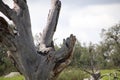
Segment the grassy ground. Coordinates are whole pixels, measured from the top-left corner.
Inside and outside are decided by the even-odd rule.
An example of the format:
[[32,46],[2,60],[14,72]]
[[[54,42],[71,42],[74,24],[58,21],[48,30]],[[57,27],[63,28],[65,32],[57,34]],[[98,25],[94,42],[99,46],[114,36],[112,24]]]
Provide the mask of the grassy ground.
[[[83,80],[83,78],[86,78],[90,76],[88,75],[84,72],[83,72],[78,69],[71,68],[73,69],[67,69],[65,70],[60,74],[58,79],[56,80]],[[107,75],[103,78],[101,79],[104,80],[109,80],[110,77],[110,80],[115,80],[113,79],[114,77],[114,73],[118,73],[117,74],[119,78],[119,79],[116,80],[120,80],[120,72],[118,72],[115,70],[101,70],[101,74],[103,75]],[[22,76],[15,76],[17,77],[9,78],[0,77],[0,80],[24,80],[24,77]],[[111,75],[112,77],[107,76],[108,74],[109,76],[111,72],[112,74]]]
[[56,80],[83,80],[83,78],[85,78],[89,76],[90,75],[88,75],[84,72],[80,71],[80,69],[67,69],[65,70],[60,74],[58,79]]
[[[103,80],[120,80],[120,72],[119,72],[116,70],[101,70],[102,75],[104,75],[106,76],[101,79]],[[115,75],[117,75],[117,79],[115,79]]]
[[15,76],[17,77],[8,78],[0,77],[0,80],[24,80],[24,77],[22,76]]

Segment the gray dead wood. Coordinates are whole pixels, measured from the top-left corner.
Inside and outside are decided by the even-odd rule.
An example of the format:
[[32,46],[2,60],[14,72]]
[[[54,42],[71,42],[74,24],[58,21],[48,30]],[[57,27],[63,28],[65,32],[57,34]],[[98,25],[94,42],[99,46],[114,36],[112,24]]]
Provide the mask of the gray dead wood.
[[[55,51],[57,50],[54,49],[53,36],[56,29],[57,24],[59,16],[59,14],[61,6],[61,2],[58,0],[53,0],[51,1],[52,5],[52,7],[49,12],[47,23],[46,27],[40,35],[41,35],[41,40],[39,47],[39,51],[37,51],[35,47],[31,30],[31,23],[28,6],[27,5],[27,1],[25,0],[13,0],[14,2],[14,7],[13,9],[9,8],[6,4],[4,4],[2,0],[0,0],[0,10],[8,19],[12,20],[15,26],[12,29],[9,25],[5,20],[4,18],[0,17],[0,45],[4,45],[7,49],[7,53],[8,55],[14,63],[16,68],[24,75],[26,80],[55,80],[58,76],[60,72],[70,64],[72,55],[73,55],[73,50],[76,39],[75,36],[71,35],[65,40],[64,38],[63,45],[59,50]],[[16,30],[17,32],[13,31]]]

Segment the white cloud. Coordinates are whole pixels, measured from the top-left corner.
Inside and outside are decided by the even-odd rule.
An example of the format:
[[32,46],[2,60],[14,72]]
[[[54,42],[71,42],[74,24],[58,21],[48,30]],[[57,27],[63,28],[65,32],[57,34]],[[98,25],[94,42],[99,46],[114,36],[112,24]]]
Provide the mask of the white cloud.
[[28,4],[30,12],[32,25],[32,31],[34,35],[37,33],[42,32],[43,28],[46,26],[47,18],[48,13],[50,8],[49,9],[48,3],[46,4],[41,4],[38,2],[39,3],[35,3],[29,2]]
[[[102,28],[107,28],[112,26],[120,21],[120,15],[119,17],[120,11],[120,4],[110,4],[98,5],[80,6],[74,7],[71,5],[67,5],[62,1],[64,5],[62,5],[62,9],[61,11],[59,20],[56,32],[54,38],[57,38],[56,43],[62,43],[62,39],[67,37],[72,33],[76,35],[79,41],[84,42],[90,43],[88,42],[92,41],[94,43],[98,43],[99,40],[100,42],[100,33]],[[42,3],[40,1],[34,2],[28,1],[28,4],[30,11],[32,26],[32,31],[34,35],[37,33],[42,32],[43,28],[46,26],[47,18],[48,13],[50,8],[50,1],[47,0],[46,2]],[[8,0],[3,0],[6,1]]]
[[[67,7],[62,10],[63,11],[61,15],[63,19],[61,19],[64,24],[65,20],[68,20],[65,22],[68,22],[67,26],[61,23],[59,27],[63,27],[61,28],[59,28],[57,32],[56,33],[55,37],[59,38],[63,38],[67,36],[71,33],[75,34],[77,37],[79,41],[89,43],[90,41],[94,43],[98,43],[100,41],[100,37],[101,29],[105,28],[106,29],[116,24],[120,21],[120,17],[119,15],[120,13],[119,8],[120,10],[120,5],[118,4],[110,4],[112,5],[108,4],[110,5],[97,5],[89,6],[81,8],[79,7],[78,9],[78,7],[74,9],[69,8]],[[66,17],[66,19],[63,18]],[[62,35],[62,36],[59,35],[63,34]],[[61,42],[61,39],[60,40]]]
[[[119,18],[117,16],[119,15],[120,11],[119,12],[120,5],[96,5],[94,6],[89,6],[85,8],[81,9],[78,9],[74,11],[73,12],[71,16],[70,23],[71,26],[75,26],[78,27],[78,25],[80,29],[80,27],[84,28],[82,27],[87,28],[97,28],[102,27],[100,28],[109,27],[117,22],[118,22]],[[117,13],[119,14],[116,14]]]

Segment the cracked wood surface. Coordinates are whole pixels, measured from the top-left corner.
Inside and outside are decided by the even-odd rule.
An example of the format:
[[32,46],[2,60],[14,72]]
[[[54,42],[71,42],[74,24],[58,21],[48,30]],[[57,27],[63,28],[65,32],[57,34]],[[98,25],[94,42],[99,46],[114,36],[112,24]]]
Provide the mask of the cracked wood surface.
[[45,29],[44,28],[43,33],[39,34],[41,35],[41,40],[39,47],[39,51],[37,51],[35,47],[31,30],[31,23],[28,6],[27,5],[27,1],[25,0],[13,0],[14,2],[14,8],[12,9],[7,6],[2,0],[0,0],[0,10],[8,19],[12,20],[14,24],[17,31],[17,33],[14,33],[13,31],[14,29],[9,26],[9,25],[4,18],[0,17],[0,45],[2,45],[6,46],[10,58],[14,61],[15,65],[20,72],[24,75],[26,80],[55,80],[58,76],[61,71],[62,71],[70,64],[72,56],[73,56],[73,50],[75,43],[76,39],[74,35],[70,35],[66,40],[64,38],[63,42],[63,46],[60,49],[56,51],[54,48],[53,36],[56,30],[57,25],[59,17],[59,15],[61,7],[61,1],[59,0],[51,0],[51,8],[49,11],[47,22]]

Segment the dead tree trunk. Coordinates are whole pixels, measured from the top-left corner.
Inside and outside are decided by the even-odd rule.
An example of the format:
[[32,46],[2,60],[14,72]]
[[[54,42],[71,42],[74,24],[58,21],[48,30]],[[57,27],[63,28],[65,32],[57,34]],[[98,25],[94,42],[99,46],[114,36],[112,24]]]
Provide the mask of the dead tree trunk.
[[54,48],[53,40],[53,36],[56,29],[57,24],[60,10],[61,6],[61,2],[58,0],[52,0],[52,10],[51,8],[48,17],[48,19],[46,27],[41,35],[41,40],[39,48],[39,51],[36,50],[33,40],[33,37],[31,31],[31,23],[30,19],[29,12],[26,0],[13,0],[14,2],[14,7],[13,9],[9,8],[6,4],[4,4],[2,0],[0,0],[0,10],[8,19],[12,20],[15,26],[16,27],[10,27],[4,18],[0,17],[0,45],[4,45],[7,49],[8,56],[13,60],[15,65],[18,69],[25,77],[26,80],[55,80],[59,74],[63,69],[69,65],[71,57],[72,57],[73,53],[73,48],[76,40],[75,36],[71,35],[70,37],[63,41],[63,45],[60,49],[56,51]]

